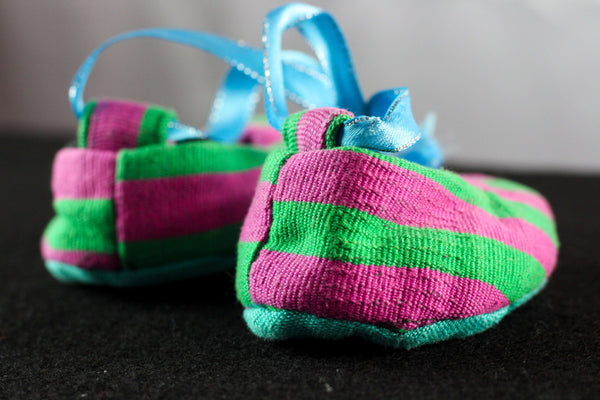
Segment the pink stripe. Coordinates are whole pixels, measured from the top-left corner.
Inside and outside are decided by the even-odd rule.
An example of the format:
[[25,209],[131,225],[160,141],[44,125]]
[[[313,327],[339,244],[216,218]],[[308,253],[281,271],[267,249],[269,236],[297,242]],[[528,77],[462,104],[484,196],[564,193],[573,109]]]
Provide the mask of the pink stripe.
[[240,241],[245,242],[266,242],[268,232],[272,222],[272,199],[275,186],[269,182],[262,181],[258,183],[255,194],[249,209],[248,213],[241,231]]
[[253,125],[249,125],[245,130],[240,140],[241,143],[247,143],[262,147],[268,147],[274,144],[282,141],[282,137],[280,133],[275,129],[269,126]]
[[297,125],[297,143],[298,151],[302,152],[321,149],[325,148],[325,135],[332,119],[338,115],[343,114],[352,115],[347,111],[335,108],[318,108],[320,109],[309,110],[302,115]]
[[[338,205],[363,211],[380,218],[402,225],[414,227],[425,227],[479,235],[502,242],[536,258],[549,276],[556,263],[557,252],[553,242],[544,231],[524,220],[513,218],[498,218],[481,209],[458,198],[441,185],[417,173],[373,158],[368,155],[345,151],[303,153],[295,155],[282,167],[274,197],[274,201],[286,201],[307,202]],[[468,185],[465,181],[456,180],[458,185]]]
[[461,177],[470,184],[487,192],[494,193],[507,200],[518,202],[528,205],[540,211],[553,220],[555,220],[551,208],[547,201],[541,196],[531,192],[515,190],[510,190],[491,186],[486,183],[486,180],[493,179],[493,177],[479,174],[462,174]]
[[101,198],[112,198],[114,192],[115,166],[116,153],[106,151],[72,148],[67,148],[58,152],[54,162],[52,177],[52,189],[55,199],[65,198],[72,199]]
[[133,241],[159,239],[199,233],[237,223],[242,223],[250,205],[261,169],[255,168],[247,171],[236,173],[202,174],[154,179],[125,181],[117,183],[115,190],[115,199],[117,211],[117,229],[119,241]]
[[359,265],[321,258],[262,250],[257,260],[253,263],[249,278],[251,298],[253,302],[285,309],[306,312],[318,316],[391,326],[407,330],[430,324],[441,320],[462,318],[492,312],[508,305],[509,301],[498,289],[484,282],[454,276],[424,268],[417,268]]
[[137,147],[138,138],[140,125],[147,108],[145,105],[129,101],[117,100],[101,100],[96,105],[90,117],[88,129],[86,147],[104,150],[116,151],[123,148],[133,148]]
[[43,259],[56,261],[72,265],[83,269],[96,270],[117,270],[121,269],[120,260],[116,254],[106,254],[83,251],[70,251],[53,249],[48,243],[43,240],[42,239],[41,248]]

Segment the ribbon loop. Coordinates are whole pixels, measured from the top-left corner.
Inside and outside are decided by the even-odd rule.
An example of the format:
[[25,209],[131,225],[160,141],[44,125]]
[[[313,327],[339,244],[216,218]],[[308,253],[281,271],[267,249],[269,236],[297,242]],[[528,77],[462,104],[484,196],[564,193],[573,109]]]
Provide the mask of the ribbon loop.
[[[206,33],[180,29],[162,28],[152,28],[123,33],[108,40],[95,49],[82,64],[76,73],[69,89],[69,98],[72,109],[77,118],[81,118],[85,105],[83,94],[87,81],[97,59],[102,52],[113,45],[126,40],[137,38],[152,38],[181,44],[203,50],[222,59],[233,67],[219,90],[209,120],[207,131],[203,132],[193,127],[175,121],[169,126],[168,139],[176,141],[209,137],[221,141],[236,141],[240,137],[258,102],[257,89],[264,79],[264,72],[261,51],[229,39]],[[305,107],[333,101],[328,78],[323,74],[318,62],[309,56],[285,52],[283,56],[283,69],[285,73],[285,94],[291,100]]]
[[263,26],[263,40],[266,97],[265,102],[266,113],[272,126],[280,130],[288,113],[285,97],[284,75],[288,72],[283,70],[282,55],[282,35],[286,31],[295,27],[315,52],[324,72],[331,84],[328,89],[333,100],[328,103],[324,102],[325,98],[315,103],[314,107],[340,107],[359,114],[365,114],[365,104],[356,79],[349,52],[345,45],[345,41],[339,28],[332,16],[323,10],[310,5],[299,3],[291,3],[271,11],[265,19]]

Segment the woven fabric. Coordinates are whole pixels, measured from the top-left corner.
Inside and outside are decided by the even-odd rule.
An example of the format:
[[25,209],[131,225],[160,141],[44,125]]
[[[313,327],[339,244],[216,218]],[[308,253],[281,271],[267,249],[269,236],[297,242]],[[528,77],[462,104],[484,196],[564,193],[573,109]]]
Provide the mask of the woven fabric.
[[145,104],[124,100],[110,100],[93,101],[87,104],[80,122],[78,136],[78,146],[93,149],[113,151],[118,151],[125,148],[135,148],[155,144],[160,144],[166,141],[168,123],[176,119],[176,115],[174,111],[155,106],[149,106]]
[[353,116],[338,109],[319,109],[289,116],[283,129],[286,144],[267,159],[255,196],[242,230],[238,251],[236,286],[238,297],[246,308],[245,318],[250,328],[259,336],[272,339],[307,336],[332,337],[361,336],[378,343],[407,348],[435,341],[477,333],[492,325],[543,287],[556,265],[558,242],[552,211],[544,198],[532,189],[503,179],[482,175],[461,175],[445,170],[430,169],[408,161],[356,147],[335,147],[335,138],[344,120]]
[[117,239],[119,244],[119,253],[124,263],[130,268],[144,268],[211,255],[233,255],[243,220],[249,207],[260,172],[260,168],[266,156],[267,151],[249,146],[229,145],[205,141],[121,151],[117,163],[115,195]]
[[[252,198],[260,170],[268,151],[267,145],[273,142],[272,130],[253,128],[245,139],[248,144],[223,144],[208,140],[189,141],[177,144],[166,142],[167,123],[176,117],[173,112],[158,107],[123,101],[103,100],[89,105],[80,123],[78,138],[80,148],[65,148],[56,155],[53,169],[52,186],[56,215],[45,230],[42,241],[42,253],[52,274],[63,280],[97,283],[132,285],[149,280],[125,271],[140,271],[158,281],[203,273],[204,263],[208,272],[213,272],[219,263],[223,269],[231,265],[215,257],[233,257],[241,225]],[[108,276],[109,272],[120,273],[125,282]]]

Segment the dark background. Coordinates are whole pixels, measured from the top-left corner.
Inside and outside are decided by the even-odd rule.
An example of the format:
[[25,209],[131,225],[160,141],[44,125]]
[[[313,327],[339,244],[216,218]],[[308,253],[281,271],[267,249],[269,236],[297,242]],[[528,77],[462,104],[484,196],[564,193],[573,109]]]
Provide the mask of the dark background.
[[279,343],[265,342],[253,336],[246,327],[233,290],[233,272],[176,284],[131,290],[67,286],[57,283],[46,273],[39,252],[39,236],[52,215],[49,185],[52,157],[63,141],[28,137],[24,132],[7,132],[0,147],[0,232],[0,399],[207,398],[211,399],[248,398],[403,398],[600,399],[600,212],[600,176],[541,174],[504,174],[500,171],[490,171],[528,184],[546,194],[556,213],[561,241],[559,264],[546,289],[504,319],[499,325],[481,334],[406,351],[383,348],[355,339],[336,341],[302,340]]

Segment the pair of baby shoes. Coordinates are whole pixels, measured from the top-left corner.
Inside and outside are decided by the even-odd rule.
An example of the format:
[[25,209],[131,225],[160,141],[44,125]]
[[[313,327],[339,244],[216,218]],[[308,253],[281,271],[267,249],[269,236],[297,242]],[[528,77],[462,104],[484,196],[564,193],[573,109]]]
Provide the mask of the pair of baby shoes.
[[[326,11],[296,2],[274,10],[264,19],[262,51],[206,33],[167,29],[153,29],[124,34],[106,42],[89,57],[77,73],[69,92],[79,124],[77,147],[60,150],[55,159],[52,182],[56,215],[44,233],[41,250],[50,274],[63,282],[129,286],[152,284],[211,273],[232,267],[237,256],[235,287],[249,329],[259,337],[275,340],[300,337],[340,338],[355,335],[383,345],[404,348],[475,334],[497,323],[503,316],[529,299],[543,287],[556,265],[558,242],[552,211],[544,198],[534,190],[514,182],[485,175],[460,175],[441,168],[442,154],[432,134],[431,123],[419,128],[413,117],[407,88],[383,90],[365,102],[360,92],[346,45],[336,22]],[[109,45],[135,37],[150,37],[178,42],[210,52],[226,61],[232,67],[218,93],[206,128],[201,131],[182,124],[171,110],[122,100],[102,100],[83,104],[83,89],[96,57]],[[281,49],[281,36],[290,28],[298,29],[318,58]],[[256,104],[258,87],[265,87],[265,109],[271,127],[248,124]],[[305,110],[288,116],[287,101],[296,102]]]

